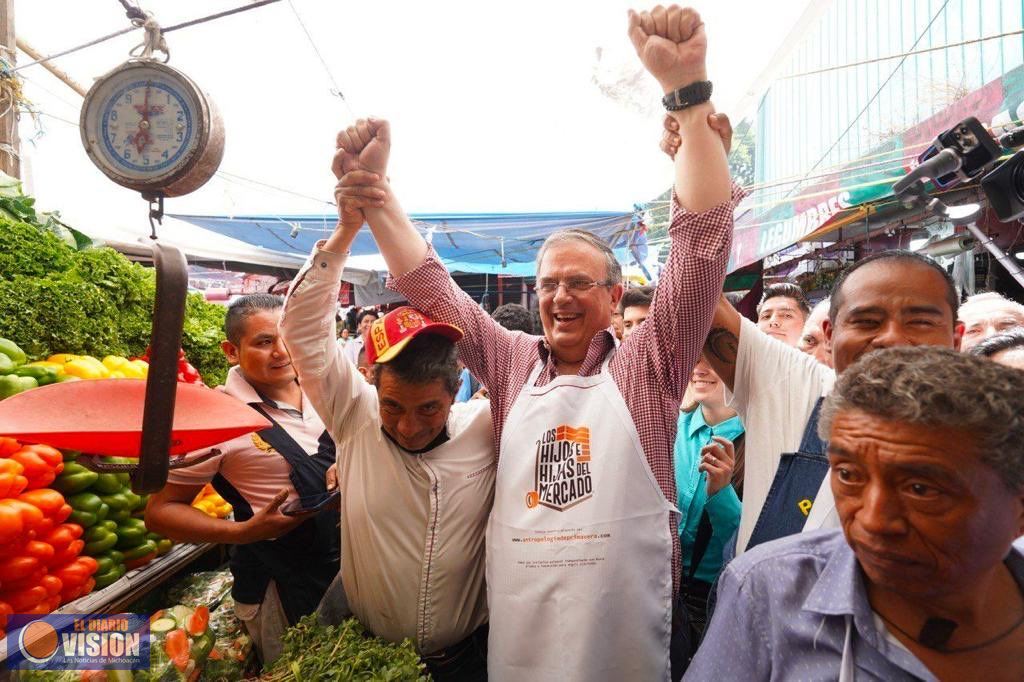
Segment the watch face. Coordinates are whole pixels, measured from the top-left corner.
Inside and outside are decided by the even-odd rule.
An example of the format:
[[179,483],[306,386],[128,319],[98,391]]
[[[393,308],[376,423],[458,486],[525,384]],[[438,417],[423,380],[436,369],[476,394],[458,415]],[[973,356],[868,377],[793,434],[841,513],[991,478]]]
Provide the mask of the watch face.
[[96,87],[85,107],[84,131],[95,162],[105,171],[134,181],[149,181],[172,175],[189,159],[198,142],[201,113],[196,92],[185,79],[165,67],[141,66],[116,71]]

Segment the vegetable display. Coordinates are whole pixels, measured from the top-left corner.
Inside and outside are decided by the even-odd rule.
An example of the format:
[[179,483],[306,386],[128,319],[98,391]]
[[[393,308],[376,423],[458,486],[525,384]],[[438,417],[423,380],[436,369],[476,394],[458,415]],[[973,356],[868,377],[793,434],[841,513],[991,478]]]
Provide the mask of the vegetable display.
[[100,565],[94,558],[81,555],[86,546],[83,527],[72,521],[73,508],[59,490],[49,487],[65,471],[64,457],[60,451],[45,445],[24,445],[11,438],[0,438],[0,638],[8,615],[15,613],[42,615],[91,591],[97,585],[94,577]]
[[283,637],[284,652],[260,679],[266,682],[298,682],[302,680],[334,681],[363,680],[430,680],[410,640],[397,645],[367,635],[365,629],[356,619],[349,619],[336,626],[319,625],[315,613],[304,617],[293,627],[288,629]]
[[[141,354],[149,343],[155,288],[154,271],[135,264],[108,247],[93,248],[86,237],[68,229],[53,218],[36,215],[32,199],[21,194],[16,182],[4,184],[5,176],[0,181],[0,334],[17,344],[28,357],[15,362],[15,366],[64,352],[103,358],[109,355],[127,358]],[[187,297],[182,347],[208,385],[223,384],[229,366],[218,345],[223,338],[224,307],[206,302],[200,293],[191,293]],[[5,384],[13,391],[19,385],[9,379],[0,381],[0,392]],[[4,361],[0,359],[0,375],[11,376],[4,373]]]

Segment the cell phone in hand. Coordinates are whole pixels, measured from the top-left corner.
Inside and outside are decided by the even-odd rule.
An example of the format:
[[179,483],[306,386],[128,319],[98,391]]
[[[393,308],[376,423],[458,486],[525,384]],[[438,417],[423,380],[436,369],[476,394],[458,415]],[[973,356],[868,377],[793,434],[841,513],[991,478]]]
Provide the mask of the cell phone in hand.
[[314,513],[331,508],[337,508],[340,503],[340,490],[336,490],[309,496],[303,496],[283,504],[280,508],[281,513],[288,516],[295,516]]

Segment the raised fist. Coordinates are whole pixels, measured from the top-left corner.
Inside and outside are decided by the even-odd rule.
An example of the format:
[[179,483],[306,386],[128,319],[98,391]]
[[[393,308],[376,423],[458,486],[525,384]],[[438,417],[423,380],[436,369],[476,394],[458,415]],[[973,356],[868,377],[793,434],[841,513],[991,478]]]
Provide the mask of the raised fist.
[[367,171],[385,177],[390,149],[390,131],[388,121],[372,119],[359,119],[355,124],[337,134],[337,149],[332,164],[332,171],[339,181],[347,172],[357,170]]
[[707,38],[699,14],[693,9],[670,5],[667,9],[658,4],[652,11],[639,13],[629,10],[629,36],[644,66],[659,82],[666,93],[698,81],[706,80],[706,60]]

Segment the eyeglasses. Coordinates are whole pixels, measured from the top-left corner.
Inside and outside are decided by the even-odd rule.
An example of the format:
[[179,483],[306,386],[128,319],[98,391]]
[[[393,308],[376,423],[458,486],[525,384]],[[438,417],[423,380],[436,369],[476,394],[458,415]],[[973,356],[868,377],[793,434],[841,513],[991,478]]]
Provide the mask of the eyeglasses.
[[559,288],[564,286],[567,294],[572,295],[580,295],[584,294],[597,286],[611,286],[612,282],[602,281],[597,281],[585,278],[573,278],[568,280],[562,281],[551,279],[541,279],[536,282],[534,289],[538,295],[548,297],[554,295]]

